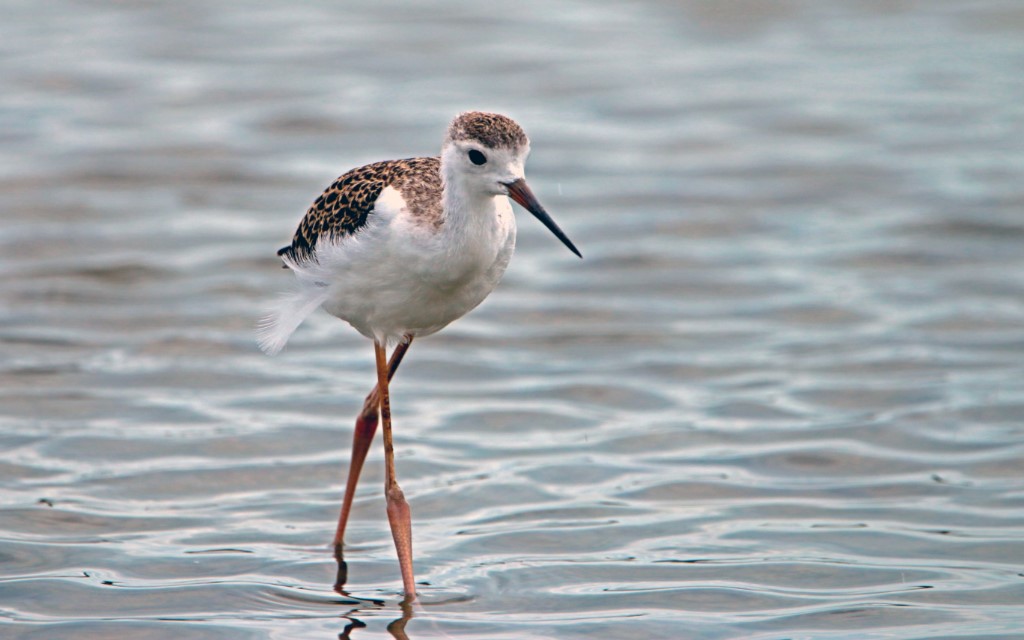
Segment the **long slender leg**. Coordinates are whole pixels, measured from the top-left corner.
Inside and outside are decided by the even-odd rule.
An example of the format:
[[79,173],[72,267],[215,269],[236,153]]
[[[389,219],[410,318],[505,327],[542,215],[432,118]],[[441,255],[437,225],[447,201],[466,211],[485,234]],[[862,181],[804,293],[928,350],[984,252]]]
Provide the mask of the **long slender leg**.
[[[340,553],[357,483],[370,445],[377,428],[380,402],[379,386],[375,386],[366,398],[360,414],[356,420],[354,431],[350,466],[341,510],[333,543],[338,556]],[[388,364],[388,381],[393,377],[413,339],[413,335],[406,335],[404,341],[397,345]]]
[[413,573],[412,554],[411,511],[397,482],[395,474],[388,381],[388,369],[386,363],[385,346],[375,340],[375,350],[378,378],[378,388],[380,392],[380,408],[385,454],[385,492],[387,504],[387,513],[399,560],[406,598],[415,599],[415,585]]

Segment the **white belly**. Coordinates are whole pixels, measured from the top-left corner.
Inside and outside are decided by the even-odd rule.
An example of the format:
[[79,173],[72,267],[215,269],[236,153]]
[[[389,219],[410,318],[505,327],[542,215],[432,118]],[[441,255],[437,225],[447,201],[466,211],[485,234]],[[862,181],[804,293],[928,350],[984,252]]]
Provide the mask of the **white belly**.
[[[418,226],[406,216],[392,214],[378,202],[378,216],[375,222],[354,237],[346,238],[336,251],[321,252],[321,265],[330,266],[333,273],[323,307],[327,312],[348,322],[364,336],[393,343],[406,335],[424,336],[438,331],[479,305],[499,282],[510,260],[515,244],[515,223],[508,200],[500,197],[492,211],[475,212],[467,224],[459,225],[449,221],[439,229]],[[334,255],[339,258],[334,266],[330,264]]]

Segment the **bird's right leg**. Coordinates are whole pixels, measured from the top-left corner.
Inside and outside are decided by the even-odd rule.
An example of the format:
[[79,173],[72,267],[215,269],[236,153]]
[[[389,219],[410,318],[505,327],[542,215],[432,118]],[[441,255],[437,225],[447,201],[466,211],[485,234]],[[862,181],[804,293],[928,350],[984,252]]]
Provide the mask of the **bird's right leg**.
[[410,508],[396,479],[388,382],[389,378],[384,345],[375,341],[375,353],[380,393],[380,412],[383,425],[383,439],[385,455],[385,482],[386,510],[396,548],[402,574],[404,590],[407,602],[415,601],[416,597],[413,569],[411,521]]
[[[376,385],[366,398],[361,412],[356,420],[354,431],[350,466],[339,520],[333,542],[336,554],[340,554],[343,543],[344,535],[352,504],[356,487],[366,455],[378,425],[380,401],[380,388]],[[404,340],[397,345],[388,363],[388,381],[392,378],[401,362],[413,339],[413,335],[407,335]]]

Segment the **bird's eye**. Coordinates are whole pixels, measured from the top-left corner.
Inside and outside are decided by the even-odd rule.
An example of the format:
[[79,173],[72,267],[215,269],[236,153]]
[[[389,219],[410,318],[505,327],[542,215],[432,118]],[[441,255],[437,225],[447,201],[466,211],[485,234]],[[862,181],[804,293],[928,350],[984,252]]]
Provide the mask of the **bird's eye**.
[[468,152],[468,156],[471,161],[476,165],[482,165],[486,163],[487,159],[483,153],[475,149],[473,149]]

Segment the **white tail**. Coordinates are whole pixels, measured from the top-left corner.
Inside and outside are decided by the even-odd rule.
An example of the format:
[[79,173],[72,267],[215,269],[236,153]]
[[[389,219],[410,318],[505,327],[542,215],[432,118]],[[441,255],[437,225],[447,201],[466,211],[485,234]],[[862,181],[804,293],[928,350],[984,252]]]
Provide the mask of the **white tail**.
[[303,321],[325,301],[328,294],[326,288],[310,289],[304,287],[297,291],[282,295],[264,317],[257,323],[257,341],[261,350],[272,356],[281,351],[293,333]]

